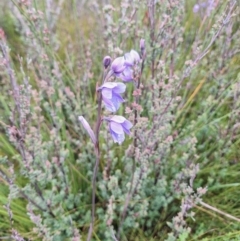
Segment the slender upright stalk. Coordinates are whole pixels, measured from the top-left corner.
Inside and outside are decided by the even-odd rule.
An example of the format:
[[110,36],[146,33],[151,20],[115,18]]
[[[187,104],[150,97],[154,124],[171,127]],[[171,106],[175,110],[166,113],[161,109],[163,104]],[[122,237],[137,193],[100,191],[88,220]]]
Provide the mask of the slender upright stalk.
[[[95,217],[95,213],[96,191],[96,182],[99,164],[100,162],[100,157],[99,138],[99,134],[102,121],[101,111],[102,107],[102,96],[101,92],[97,92],[98,108],[96,125],[95,130],[95,135],[96,139],[95,150],[96,160],[93,173],[92,184],[92,204],[91,217],[91,221],[88,233],[87,241],[90,241],[92,236],[93,229]],[[106,69],[103,76],[103,81],[102,81],[103,83],[106,77]]]

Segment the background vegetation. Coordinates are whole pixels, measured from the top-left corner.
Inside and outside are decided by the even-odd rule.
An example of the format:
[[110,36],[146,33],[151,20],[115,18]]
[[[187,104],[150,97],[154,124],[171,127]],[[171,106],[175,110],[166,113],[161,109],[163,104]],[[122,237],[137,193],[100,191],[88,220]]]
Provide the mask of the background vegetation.
[[232,0],[199,1],[169,0],[160,1],[150,0],[93,1],[75,0],[11,0],[0,3],[0,162],[0,240],[86,240],[91,218],[91,183],[95,161],[93,145],[78,120],[78,115],[83,115],[93,127],[97,116],[96,86],[100,85],[103,73],[102,59],[108,54],[113,59],[133,49],[140,53],[139,40],[145,39],[146,58],[141,79],[141,94],[137,105],[133,94],[134,84],[129,83],[124,97],[126,101],[118,113],[133,121],[135,110],[138,114],[138,122],[133,129],[131,137],[126,139],[123,145],[114,144],[105,125],[101,128],[100,139],[101,159],[97,178],[96,211],[92,240],[239,240],[240,230],[239,172],[240,168],[240,59],[239,2]]

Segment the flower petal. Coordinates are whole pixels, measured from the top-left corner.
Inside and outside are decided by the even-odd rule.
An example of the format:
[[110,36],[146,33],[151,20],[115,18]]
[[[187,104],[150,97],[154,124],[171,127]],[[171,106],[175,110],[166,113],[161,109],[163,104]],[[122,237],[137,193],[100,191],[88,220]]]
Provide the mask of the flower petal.
[[114,142],[114,143],[118,142],[118,134],[117,134],[111,130],[111,129],[109,125],[109,130]]
[[130,135],[130,130],[127,129],[123,126],[122,125],[124,132],[128,135]]
[[133,66],[134,64],[134,60],[133,56],[129,53],[127,53],[124,55],[125,61],[125,65],[129,66]]
[[114,83],[117,84],[116,87],[113,88],[113,92],[118,93],[124,93],[126,89],[126,85],[122,83],[118,82]]
[[111,100],[117,111],[119,108],[121,103],[125,101],[124,100],[120,95],[115,93],[115,95],[114,93]]
[[124,56],[125,60],[125,64],[126,66],[130,66],[130,67],[139,62],[140,61],[140,57],[138,53],[134,50],[131,50],[130,53],[126,53]]
[[125,139],[125,135],[123,134],[120,135],[118,134],[117,138],[118,142],[117,140],[118,144],[122,144],[122,143]]
[[124,134],[118,134],[114,132],[110,129],[110,133],[113,139],[114,143],[118,142],[116,143],[121,144],[122,144],[123,140],[124,142],[125,136]]
[[111,100],[108,99],[103,96],[103,102],[105,106],[106,109],[112,112],[116,112],[117,110]]
[[127,120],[126,119],[122,125],[123,127],[129,130],[130,129],[134,126],[133,125],[130,121]]
[[121,124],[114,122],[112,122],[111,120],[110,125],[111,130],[117,134],[124,134],[123,128]]
[[111,68],[114,73],[117,74],[121,73],[126,67],[124,64],[125,62],[124,57],[119,57],[115,59],[112,63]]
[[130,54],[134,60],[135,63],[138,63],[140,61],[140,57],[137,51],[133,50],[132,51],[131,49]]
[[133,80],[133,70],[131,68],[127,67],[121,74],[117,75],[116,76],[120,78],[124,81],[128,82]]
[[102,88],[102,95],[104,98],[111,99],[112,97],[112,89],[104,88]]
[[100,87],[103,88],[107,88],[112,89],[116,87],[117,85],[117,83],[113,82],[106,82]]
[[130,135],[130,130],[132,127],[133,126],[131,122],[127,120],[122,124],[123,129],[126,134]]
[[111,117],[110,121],[117,122],[115,123],[120,123],[120,124],[124,122],[124,121],[127,119],[122,116],[116,115],[112,116],[114,117]]

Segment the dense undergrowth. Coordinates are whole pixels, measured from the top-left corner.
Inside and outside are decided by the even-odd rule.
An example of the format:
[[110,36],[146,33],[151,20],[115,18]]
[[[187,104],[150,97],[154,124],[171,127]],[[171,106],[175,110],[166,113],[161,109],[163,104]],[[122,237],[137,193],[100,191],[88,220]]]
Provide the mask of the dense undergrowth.
[[[134,49],[141,55],[139,86],[133,81],[126,84],[125,101],[116,114],[122,115],[133,123],[130,138],[126,138],[122,145],[114,143],[105,123],[101,126],[99,138],[100,148],[100,163],[96,178],[96,209],[91,240],[239,240],[240,232],[239,172],[240,168],[240,59],[239,2],[233,0],[197,1],[172,0],[156,1],[127,0],[115,1],[14,0],[1,2],[0,19],[0,182],[0,240],[87,240],[93,203],[91,199],[95,160],[94,146],[77,117],[83,115],[93,129],[98,115],[97,108],[99,99],[96,89],[100,86],[104,73],[103,58],[107,55],[114,59]],[[102,113],[105,117],[111,114],[103,108]],[[139,45],[141,39],[145,40],[144,47]]]

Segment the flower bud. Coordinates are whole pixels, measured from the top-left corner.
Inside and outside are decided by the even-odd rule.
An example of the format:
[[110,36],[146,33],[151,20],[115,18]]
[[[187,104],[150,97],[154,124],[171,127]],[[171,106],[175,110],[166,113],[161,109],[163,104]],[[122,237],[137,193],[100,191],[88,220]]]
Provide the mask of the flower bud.
[[98,142],[97,141],[94,133],[89,124],[85,119],[83,116],[79,116],[78,118],[80,122],[81,122],[84,128],[87,132],[91,139],[94,145]]
[[142,39],[140,41],[140,48],[142,55],[144,53],[145,49],[145,41],[146,40]]
[[193,8],[193,12],[196,13],[198,12],[200,8],[199,4],[195,4]]
[[106,70],[111,63],[111,57],[109,56],[105,56],[103,60],[103,64],[105,68]]

